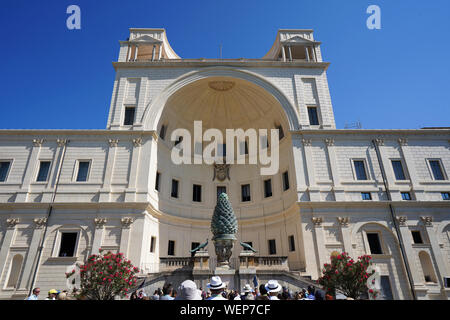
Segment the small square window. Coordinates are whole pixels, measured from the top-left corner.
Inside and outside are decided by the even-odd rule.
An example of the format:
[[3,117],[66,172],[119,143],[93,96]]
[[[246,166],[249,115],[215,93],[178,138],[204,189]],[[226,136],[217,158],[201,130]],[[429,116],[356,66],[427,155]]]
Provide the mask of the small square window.
[[220,195],[220,194],[228,192],[227,191],[225,186],[217,186],[217,200],[218,198]]
[[159,135],[161,139],[165,140],[163,139],[165,139],[166,131],[167,128],[166,125],[162,125],[160,131]]
[[60,247],[58,256],[61,257],[73,257],[76,249],[76,245],[78,236],[78,232],[62,232],[61,235]]
[[250,184],[244,184],[246,185],[242,185],[241,188],[242,202],[247,202],[251,201],[250,186]]
[[405,200],[412,200],[411,195],[409,192],[401,192],[402,199]]
[[168,243],[168,256],[174,256],[175,254],[175,241],[171,240],[169,240]]
[[38,182],[43,182],[47,181],[51,162],[49,161],[40,161],[40,165],[38,174],[36,180]]
[[126,107],[125,110],[124,125],[133,125],[135,117],[135,107]]
[[441,195],[443,200],[450,200],[450,192],[442,192]]
[[412,236],[413,238],[414,244],[422,244],[423,242],[422,235],[421,237],[421,232],[419,231],[411,231]]
[[7,179],[8,174],[11,163],[10,161],[1,161],[0,164],[0,182],[5,182]]
[[90,161],[79,161],[78,164],[78,169],[76,182],[84,182],[88,180],[89,169],[90,165]]
[[363,200],[372,200],[371,193],[369,192],[361,192],[362,201]]

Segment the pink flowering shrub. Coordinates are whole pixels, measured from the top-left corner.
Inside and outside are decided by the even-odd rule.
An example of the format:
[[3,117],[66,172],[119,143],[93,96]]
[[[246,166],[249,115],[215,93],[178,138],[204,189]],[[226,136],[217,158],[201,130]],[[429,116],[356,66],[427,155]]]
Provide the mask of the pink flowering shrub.
[[[78,266],[79,270],[81,291],[79,295],[89,300],[113,300],[115,296],[126,297],[130,289],[136,285],[137,279],[136,275],[140,270],[133,266],[130,261],[123,257],[123,253],[114,254],[109,251],[103,255],[100,248],[100,255],[90,255],[86,263]],[[75,275],[76,271],[75,269],[65,275],[67,279]]]
[[371,256],[365,255],[358,257],[358,261],[355,261],[345,252],[336,256],[331,256],[331,264],[325,263],[322,271],[323,275],[319,278],[318,282],[326,289],[327,293],[334,295],[336,290],[340,290],[345,295],[354,299],[358,299],[363,293],[369,293],[374,300],[377,295],[376,291],[367,287],[367,280],[375,271],[368,273],[367,271],[371,263]]

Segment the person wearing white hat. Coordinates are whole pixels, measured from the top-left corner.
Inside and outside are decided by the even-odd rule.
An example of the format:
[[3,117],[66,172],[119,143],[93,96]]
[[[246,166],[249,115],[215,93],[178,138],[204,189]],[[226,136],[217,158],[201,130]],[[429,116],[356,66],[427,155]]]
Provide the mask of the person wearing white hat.
[[243,293],[245,293],[241,296],[241,300],[255,300],[254,296],[253,295],[254,290],[251,288],[250,284],[246,284],[243,289]]
[[202,300],[201,293],[201,291],[197,289],[196,283],[191,280],[184,280],[186,281],[182,282],[178,289],[180,293],[179,294],[175,299],[176,300]]
[[205,300],[228,300],[222,296],[223,289],[227,286],[224,284],[219,276],[214,276],[211,278],[211,282],[207,284],[207,289],[208,287],[211,292],[211,297],[210,297]]
[[270,300],[279,300],[278,296],[277,298],[278,292],[280,292],[282,288],[280,284],[275,280],[269,280],[267,284],[265,285],[265,289],[267,290],[269,297]]

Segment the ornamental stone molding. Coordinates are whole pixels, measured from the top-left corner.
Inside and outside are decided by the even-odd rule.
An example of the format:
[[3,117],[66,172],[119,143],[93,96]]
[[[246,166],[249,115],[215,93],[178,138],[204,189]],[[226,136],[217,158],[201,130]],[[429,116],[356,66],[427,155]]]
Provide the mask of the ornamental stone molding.
[[135,138],[137,139],[133,139],[133,144],[135,147],[139,147],[142,146],[142,138]]
[[66,145],[68,140],[66,139],[58,139],[56,140],[58,147],[62,147]]
[[382,139],[375,139],[375,143],[379,146],[384,146],[384,140]]
[[433,218],[430,216],[424,216],[420,217],[420,218],[425,225],[428,226],[432,226],[432,224]]
[[95,217],[94,222],[96,229],[104,228],[102,227],[106,224],[107,220],[106,218],[96,218]]
[[230,90],[234,87],[235,83],[231,81],[210,81],[208,84],[211,89],[218,91],[226,91]]
[[398,141],[401,146],[407,146],[408,144],[408,139],[406,138],[399,138]]
[[47,221],[47,218],[35,218],[37,219],[33,219],[33,221],[35,224],[35,228],[38,229],[42,228],[46,225]]
[[397,220],[399,224],[399,225],[403,226],[407,225],[406,224],[407,219],[406,216],[400,216],[396,218],[398,219]]
[[323,221],[323,218],[321,217],[312,217],[311,220],[316,227],[320,227]]
[[131,225],[134,221],[134,219],[129,217],[126,217],[121,219],[121,223],[123,228],[130,228]]
[[44,139],[33,139],[33,145],[36,147],[41,147],[44,141]]
[[302,139],[302,142],[304,146],[311,146],[312,142],[312,140],[310,139]]
[[326,138],[325,141],[326,145],[329,146],[334,146],[335,142],[333,138]]
[[19,223],[19,219],[17,218],[8,218],[10,219],[6,219],[7,227],[9,228],[13,228]]
[[109,146],[112,147],[117,147],[118,145],[119,140],[117,139],[109,139]]
[[337,217],[337,219],[338,223],[342,226],[348,226],[349,221],[349,217]]

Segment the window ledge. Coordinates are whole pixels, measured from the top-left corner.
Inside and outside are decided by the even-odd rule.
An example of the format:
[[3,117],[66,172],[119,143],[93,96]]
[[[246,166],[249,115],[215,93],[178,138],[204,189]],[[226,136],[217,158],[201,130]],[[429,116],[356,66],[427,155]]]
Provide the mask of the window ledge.
[[374,259],[388,259],[392,258],[392,255],[388,254],[370,254],[370,256]]
[[78,260],[78,257],[74,257],[76,256],[72,257],[50,257],[46,260],[48,261],[53,262],[74,262]]
[[450,181],[448,180],[431,180],[427,181],[419,181],[419,184],[426,185],[446,185],[450,184]]

